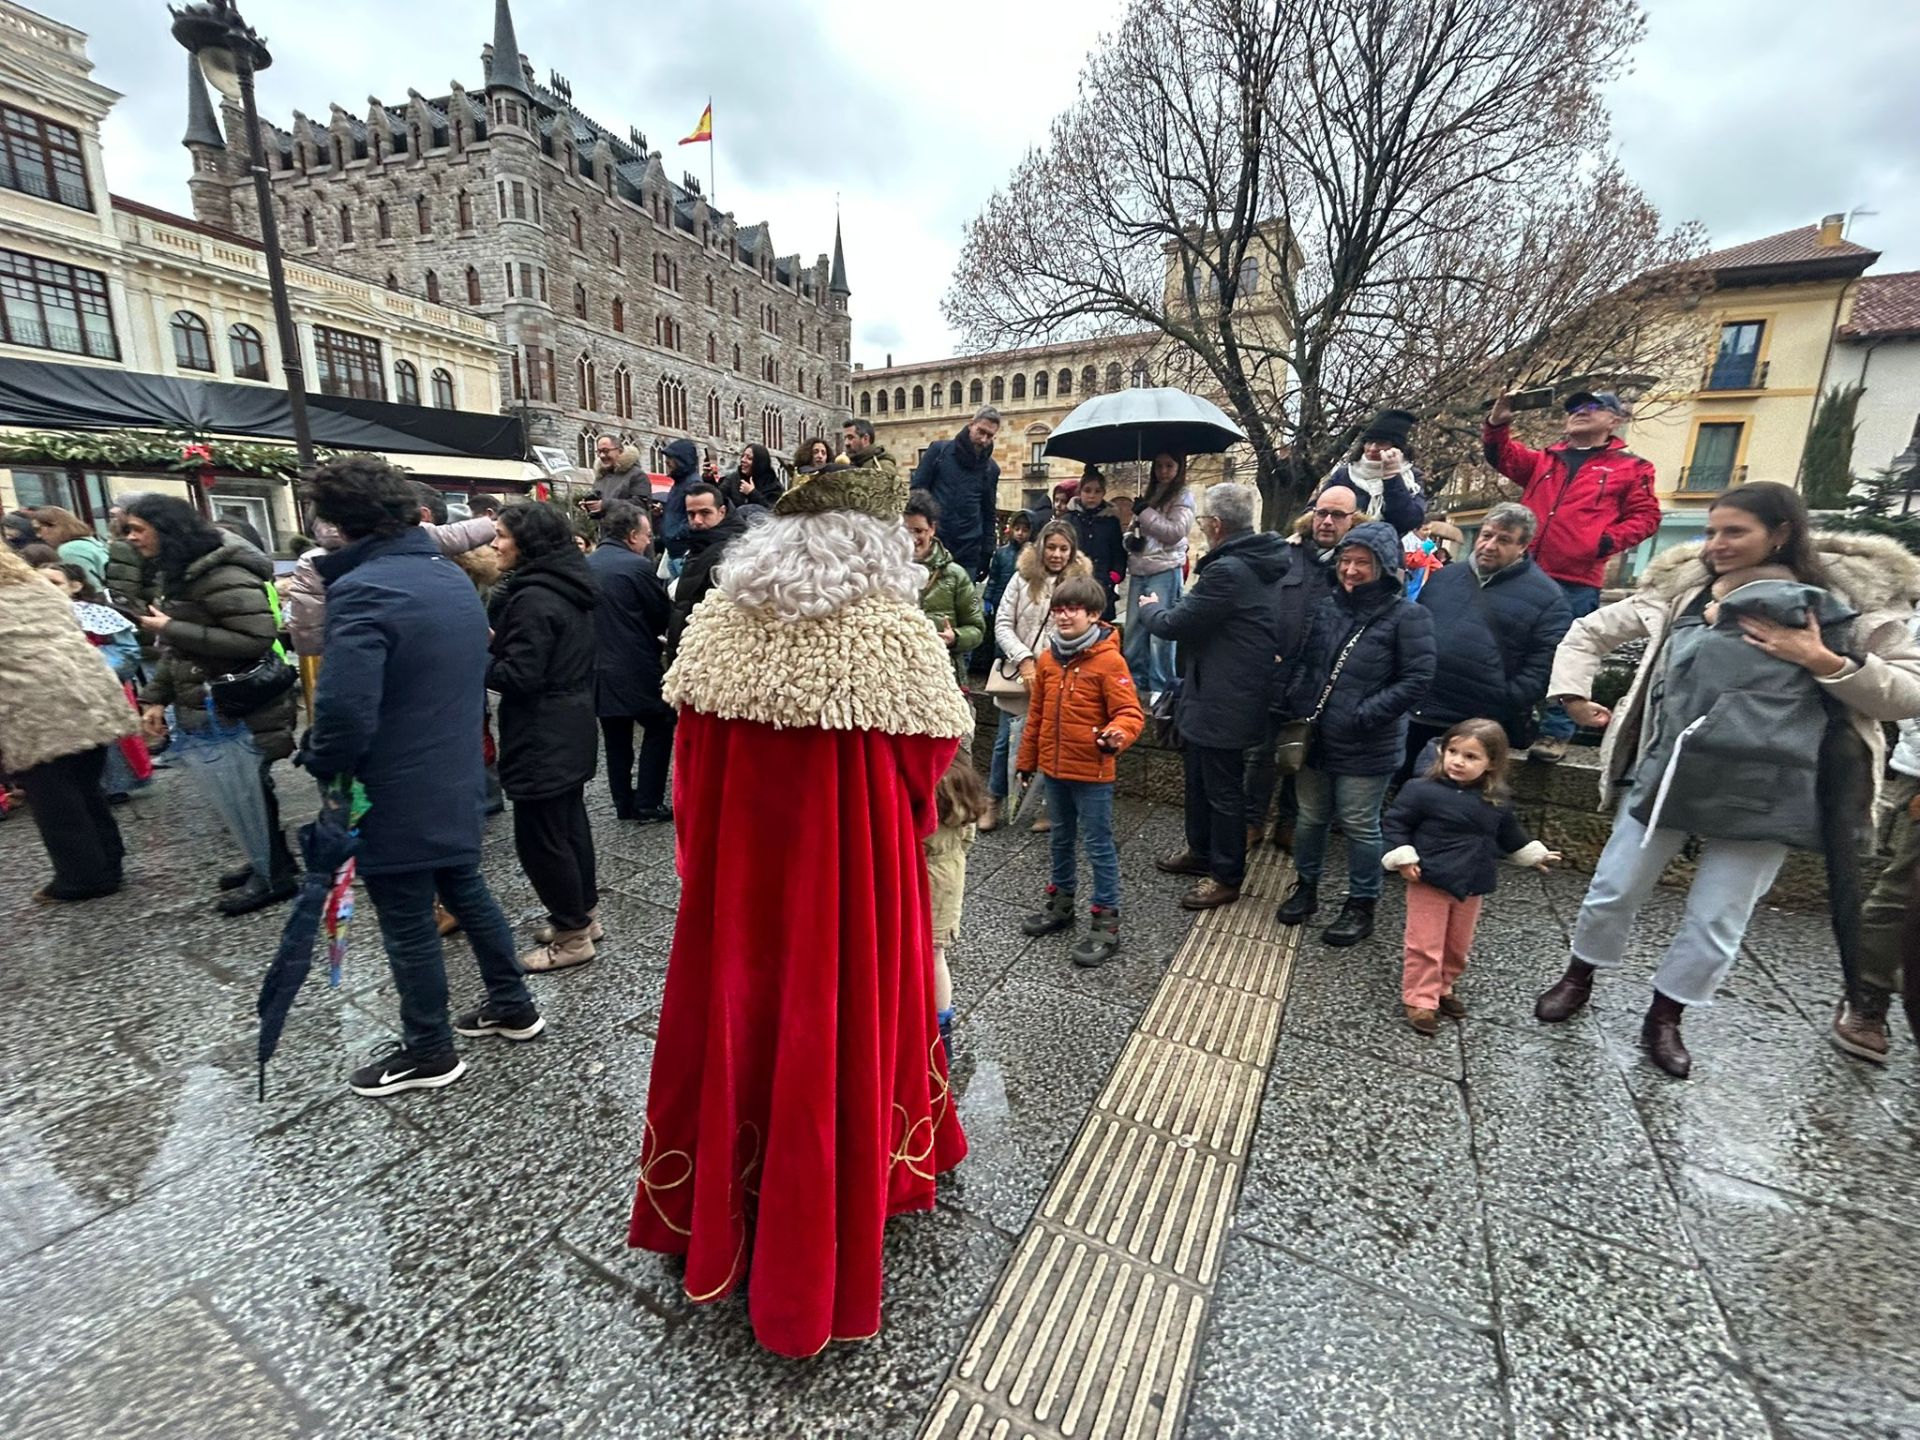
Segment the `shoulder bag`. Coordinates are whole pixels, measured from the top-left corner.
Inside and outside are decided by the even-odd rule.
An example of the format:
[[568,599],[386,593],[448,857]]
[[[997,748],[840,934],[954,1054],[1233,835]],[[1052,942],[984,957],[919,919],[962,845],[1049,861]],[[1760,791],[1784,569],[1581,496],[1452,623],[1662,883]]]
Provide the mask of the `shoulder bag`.
[[[1029,685],[1021,678],[1019,663],[1004,655],[996,659],[989,671],[984,691],[991,697],[1025,697],[1029,692]],[[1050,617],[1050,609],[1042,608],[1040,622],[1032,637],[1021,637],[1030,652],[1036,651]],[[1011,584],[1024,583],[1017,574]],[[1002,604],[1007,603],[1003,591]]]
[[1370,620],[1361,623],[1340,651],[1310,716],[1285,722],[1279,729],[1277,740],[1276,769],[1280,777],[1296,774],[1303,768],[1313,737],[1315,727],[1330,698],[1349,655],[1370,624]]
[[284,647],[278,638],[281,616],[277,592],[270,583],[265,586],[270,608],[276,623],[276,638],[272,648],[247,670],[207,676],[207,687],[212,706],[220,715],[233,719],[243,718],[277,701],[297,684],[298,672],[286,661]]

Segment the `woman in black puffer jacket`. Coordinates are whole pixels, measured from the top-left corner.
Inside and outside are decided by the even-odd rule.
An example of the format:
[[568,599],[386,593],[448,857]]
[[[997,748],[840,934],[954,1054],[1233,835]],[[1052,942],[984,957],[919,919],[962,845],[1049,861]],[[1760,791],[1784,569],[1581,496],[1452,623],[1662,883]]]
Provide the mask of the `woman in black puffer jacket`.
[[1374,910],[1383,884],[1381,814],[1387,784],[1402,761],[1409,713],[1425,695],[1436,671],[1432,615],[1402,594],[1400,541],[1390,525],[1377,521],[1357,525],[1341,541],[1335,555],[1336,589],[1313,610],[1304,644],[1282,670],[1279,719],[1315,719],[1313,739],[1297,782],[1299,808],[1293,855],[1299,880],[1277,914],[1282,925],[1299,925],[1315,913],[1330,822],[1337,816],[1346,840],[1349,878],[1346,904],[1320,939],[1329,946],[1354,945],[1372,933]]
[[498,712],[498,767],[504,791],[513,804],[516,852],[524,870],[550,916],[539,947],[521,959],[525,967],[536,972],[566,968],[592,960],[599,927],[593,915],[598,900],[595,853],[583,793],[597,766],[598,734],[594,694],[595,646],[591,612],[598,592],[569,522],[558,508],[533,502],[511,505],[498,517],[495,543],[506,577],[489,602],[493,633],[487,685],[501,696]]
[[[185,501],[169,496],[143,495],[126,506],[127,539],[158,576],[160,599],[138,623],[159,649],[152,677],[140,692],[145,731],[155,739],[167,734],[167,706],[173,706],[173,722],[184,735],[205,732],[218,720],[209,709],[209,677],[249,672],[274,650],[280,626],[268,590],[275,572],[271,559],[244,540],[217,529]],[[277,698],[241,717],[260,755],[260,778],[268,825],[268,853],[248,856],[250,864],[220,877],[220,889],[231,892],[217,906],[225,915],[240,915],[293,896],[299,873],[282,831],[271,765],[292,754],[297,687],[291,685]]]

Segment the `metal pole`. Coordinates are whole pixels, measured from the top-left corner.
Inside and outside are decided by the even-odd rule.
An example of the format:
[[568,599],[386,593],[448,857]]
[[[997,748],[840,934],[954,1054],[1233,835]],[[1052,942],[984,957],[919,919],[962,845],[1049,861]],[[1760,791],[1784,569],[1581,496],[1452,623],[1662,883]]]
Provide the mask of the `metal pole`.
[[278,231],[256,105],[253,69],[246,44],[237,44],[232,47],[247,133],[249,165],[251,170],[286,385],[296,450],[302,470],[310,469],[316,461],[305,400],[304,372],[287,290]]

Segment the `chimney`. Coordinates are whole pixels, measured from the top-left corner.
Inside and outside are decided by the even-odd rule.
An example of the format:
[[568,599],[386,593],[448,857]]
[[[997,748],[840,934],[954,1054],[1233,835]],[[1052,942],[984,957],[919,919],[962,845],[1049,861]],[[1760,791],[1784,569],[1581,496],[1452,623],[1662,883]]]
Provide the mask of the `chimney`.
[[885,368],[889,369],[893,368],[893,358],[890,351],[886,356]]
[[1845,214],[1836,213],[1825,216],[1820,223],[1817,239],[1819,246],[1823,248],[1830,248],[1838,246],[1844,242]]

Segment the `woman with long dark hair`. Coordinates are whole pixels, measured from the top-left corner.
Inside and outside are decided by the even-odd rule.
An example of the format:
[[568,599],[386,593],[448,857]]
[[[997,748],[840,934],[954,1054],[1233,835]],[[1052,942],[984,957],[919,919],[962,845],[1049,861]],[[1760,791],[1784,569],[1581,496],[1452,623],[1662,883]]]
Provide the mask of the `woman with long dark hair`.
[[[1680,925],[1655,974],[1641,1042],[1656,1066],[1678,1079],[1691,1073],[1680,1024],[1685,1007],[1712,1003],[1753,914],[1791,848],[1823,849],[1843,880],[1853,832],[1868,823],[1883,756],[1881,723],[1920,715],[1920,651],[1907,628],[1920,587],[1920,561],[1883,536],[1812,534],[1804,503],[1789,486],[1760,481],[1728,490],[1708,510],[1704,542],[1667,551],[1655,559],[1635,593],[1576,622],[1557,652],[1549,692],[1577,722],[1605,729],[1601,760],[1603,806],[1615,803],[1617,786],[1629,786],[1575,923],[1568,970],[1535,1004],[1540,1021],[1564,1022],[1587,1003],[1596,971],[1621,964],[1639,911],[1690,834],[1704,840]],[[1644,639],[1646,652],[1620,707],[1611,711],[1589,699],[1603,659],[1619,645]]]
[[730,510],[737,513],[750,506],[772,507],[784,489],[770,452],[764,445],[751,444],[744,447],[735,469],[723,478],[721,486]]
[[127,539],[144,559],[154,562],[161,598],[137,623],[156,640],[160,653],[151,678],[140,692],[145,733],[154,738],[167,734],[167,706],[181,735],[214,741],[222,730],[243,724],[258,755],[259,780],[266,821],[266,845],[260,853],[251,853],[257,842],[235,829],[234,838],[248,851],[248,865],[220,876],[220,889],[230,892],[217,906],[226,915],[244,914],[292,897],[299,875],[283,833],[270,766],[294,751],[295,684],[243,714],[221,714],[214,707],[211,684],[217,677],[250,673],[277,648],[279,626],[269,589],[274,575],[273,561],[253,546],[216,528],[185,501],[169,496],[145,495],[130,503],[126,513]]
[[595,957],[594,940],[604,935],[595,916],[598,900],[595,852],[583,792],[596,770],[598,746],[594,691],[595,647],[592,613],[598,591],[569,521],[559,507],[528,502],[511,505],[497,518],[495,544],[505,576],[489,604],[493,633],[487,686],[501,696],[498,712],[498,760],[501,782],[513,808],[516,853],[548,915],[548,925],[535,937],[542,943],[521,961],[531,971],[551,971],[583,964]]

